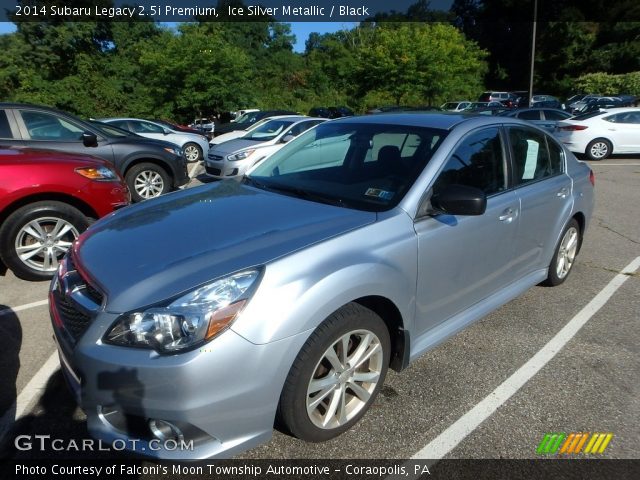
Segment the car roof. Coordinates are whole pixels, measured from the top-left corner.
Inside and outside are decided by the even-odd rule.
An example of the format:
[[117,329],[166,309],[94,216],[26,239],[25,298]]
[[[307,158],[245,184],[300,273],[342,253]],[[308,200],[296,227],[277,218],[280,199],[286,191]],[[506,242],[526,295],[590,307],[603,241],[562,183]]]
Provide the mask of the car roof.
[[463,114],[450,112],[424,113],[404,113],[385,113],[372,115],[348,117],[332,120],[331,123],[379,124],[384,125],[414,126],[438,129],[451,130],[457,126],[464,123],[473,123],[479,126],[497,124],[507,122],[522,123],[514,119],[508,119],[504,117],[497,118],[492,116],[476,115],[472,114]]

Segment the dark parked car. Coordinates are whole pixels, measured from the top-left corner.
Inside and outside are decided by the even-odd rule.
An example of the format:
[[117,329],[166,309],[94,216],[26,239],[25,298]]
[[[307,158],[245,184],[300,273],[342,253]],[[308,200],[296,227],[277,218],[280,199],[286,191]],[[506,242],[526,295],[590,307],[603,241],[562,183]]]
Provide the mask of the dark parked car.
[[258,121],[268,117],[286,115],[297,115],[297,113],[289,110],[271,110],[267,111],[256,111],[247,113],[234,122],[227,123],[216,128],[214,132],[214,136],[218,136],[222,134],[237,130],[245,130]]
[[337,106],[339,107],[329,107],[330,114],[331,114],[330,118],[334,119],[335,118],[340,118],[352,116],[355,115],[353,111],[347,107],[341,106]]
[[[89,156],[23,148],[8,148],[0,145],[0,260],[19,277],[28,280],[41,280],[50,278],[57,269],[58,263],[79,235],[89,226],[91,219],[96,219],[130,203],[130,196],[125,182],[109,163]],[[0,121],[0,133],[6,134],[7,124]]]
[[323,118],[331,118],[331,112],[329,108],[323,107],[314,107],[309,110],[308,116],[312,117]]
[[161,124],[172,130],[187,133],[191,133],[195,134],[202,135],[202,131],[192,128],[176,124],[168,121],[155,119],[154,122]]
[[550,95],[533,95],[531,105],[530,104],[528,95],[519,98],[517,102],[517,107],[520,108],[534,107],[541,108],[547,108],[560,109],[562,106],[562,104],[557,98]]
[[188,183],[187,163],[181,148],[169,142],[145,138],[102,123],[82,120],[68,113],[47,107],[25,104],[0,103],[0,143],[13,146],[23,146],[97,156],[113,164],[118,172],[122,174],[127,182],[134,202],[155,197]]
[[602,109],[615,108],[626,106],[620,98],[614,97],[593,97],[583,101],[577,102],[571,112],[574,115],[581,115],[593,112],[596,112]]
[[543,128],[551,132],[555,130],[557,122],[570,118],[572,115],[565,111],[557,109],[543,108],[522,108],[524,109],[511,110],[500,113],[501,116],[507,116],[529,121],[541,128]]

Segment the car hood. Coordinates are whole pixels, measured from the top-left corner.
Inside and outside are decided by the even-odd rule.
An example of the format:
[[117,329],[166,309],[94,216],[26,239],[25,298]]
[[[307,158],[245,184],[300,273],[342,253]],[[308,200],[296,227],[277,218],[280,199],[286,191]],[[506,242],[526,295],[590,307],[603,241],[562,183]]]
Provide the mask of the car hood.
[[121,313],[161,302],[221,276],[254,266],[259,266],[313,244],[374,222],[377,214],[322,204],[257,189],[231,180],[174,193],[124,209],[96,223],[81,236],[74,250],[75,259],[81,268],[107,295],[106,310]]
[[140,146],[163,149],[166,148],[176,148],[176,144],[168,141],[150,138],[145,137],[137,135],[127,136],[129,137],[115,138],[109,138],[109,144],[120,144]]
[[258,140],[249,140],[242,138],[236,138],[222,143],[215,146],[211,151],[212,153],[220,155],[226,155],[248,148],[254,148],[262,146],[266,142]]

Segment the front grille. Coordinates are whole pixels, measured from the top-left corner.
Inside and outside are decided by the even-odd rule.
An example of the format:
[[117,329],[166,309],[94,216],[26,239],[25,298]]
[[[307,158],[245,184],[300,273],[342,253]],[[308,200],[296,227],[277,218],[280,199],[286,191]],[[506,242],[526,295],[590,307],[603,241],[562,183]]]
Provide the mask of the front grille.
[[95,314],[104,300],[104,294],[89,283],[74,263],[73,254],[65,256],[62,276],[58,277],[56,282],[57,286],[52,292],[56,310],[63,327],[74,344],[86,332]]
[[217,161],[223,161],[223,156],[213,154],[209,154],[208,157],[210,160]]
[[90,316],[83,313],[74,305],[72,300],[66,298],[58,294],[57,293],[54,297],[57,310],[61,320],[65,328],[76,342],[81,336],[82,336],[90,324],[91,318]]
[[217,168],[213,168],[208,166],[205,167],[206,172],[212,175],[216,176],[220,176],[221,174],[221,170]]

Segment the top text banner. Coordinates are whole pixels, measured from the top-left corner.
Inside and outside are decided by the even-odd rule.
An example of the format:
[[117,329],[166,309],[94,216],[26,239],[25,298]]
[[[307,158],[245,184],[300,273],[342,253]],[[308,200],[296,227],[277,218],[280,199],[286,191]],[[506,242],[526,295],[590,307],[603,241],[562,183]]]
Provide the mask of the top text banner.
[[[284,22],[360,22],[380,14],[405,13],[417,0],[339,0],[335,1],[291,0],[247,0],[243,2],[221,2],[217,0],[72,0],[0,0],[0,21],[27,22],[50,21],[54,20],[67,21],[94,21],[98,20],[129,21],[136,19],[146,19],[164,22],[189,22],[197,19],[201,21],[240,22],[273,20]],[[432,0],[429,5],[430,10],[448,11],[453,0]]]

